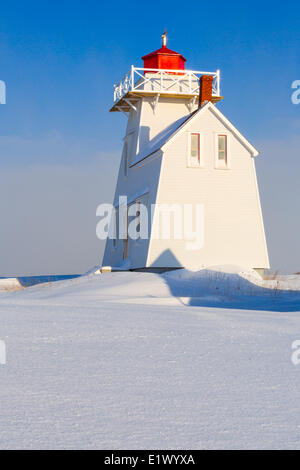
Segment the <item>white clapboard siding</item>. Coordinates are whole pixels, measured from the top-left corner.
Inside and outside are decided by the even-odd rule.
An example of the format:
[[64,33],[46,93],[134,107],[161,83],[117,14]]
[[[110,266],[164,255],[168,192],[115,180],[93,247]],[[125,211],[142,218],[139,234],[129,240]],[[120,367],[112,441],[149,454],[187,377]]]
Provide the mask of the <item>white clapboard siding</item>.
[[[146,200],[149,208],[152,204],[204,204],[204,246],[197,251],[186,250],[186,240],[128,240],[130,268],[171,267],[181,266],[192,269],[219,264],[234,264],[259,269],[269,268],[268,256],[255,171],[254,156],[258,153],[251,145],[210,102],[194,114],[198,103],[180,97],[160,98],[155,102],[153,98],[144,97],[135,103],[136,110],[130,111],[124,142],[128,150],[128,172],[126,177],[124,170],[124,149],[121,162],[114,203],[117,207],[119,195],[126,195],[129,201],[133,201],[137,196],[147,194]],[[203,166],[200,168],[188,168],[187,163],[189,132],[201,132]],[[228,135],[230,169],[219,169],[215,168],[216,138],[218,133]],[[123,260],[123,240],[118,240],[116,246],[108,239],[103,260],[103,265],[120,266]]]
[[[198,252],[185,250],[186,242],[182,240],[151,240],[147,265],[155,265],[164,252],[168,250],[174,254],[180,265],[195,268],[202,265],[206,266],[218,264],[236,264],[256,268],[268,268],[269,264],[259,198],[257,187],[254,159],[250,153],[232,133],[208,109],[206,113],[202,114],[188,126],[183,133],[168,146],[163,156],[161,173],[157,199],[157,203],[179,204],[190,203],[195,204],[200,203],[204,205],[204,246]],[[187,168],[187,145],[189,132],[201,132],[204,168]],[[222,134],[226,133],[230,141],[230,169],[215,169],[215,137],[218,133]]]

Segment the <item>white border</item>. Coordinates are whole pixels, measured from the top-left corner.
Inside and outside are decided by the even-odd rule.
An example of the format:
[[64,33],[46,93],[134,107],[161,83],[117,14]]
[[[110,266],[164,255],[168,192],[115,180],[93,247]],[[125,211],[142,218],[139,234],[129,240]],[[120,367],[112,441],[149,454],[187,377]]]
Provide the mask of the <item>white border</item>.
[[[214,141],[215,165],[215,169],[217,169],[226,170],[231,169],[231,137],[232,137],[230,133],[222,131],[223,132],[214,132]],[[226,164],[221,164],[218,158],[218,136],[220,135],[226,135],[227,139],[227,157]]]
[[[203,132],[195,131],[191,132],[187,132],[187,158],[186,160],[188,169],[189,168],[204,168],[204,136]],[[191,156],[191,135],[193,134],[199,134],[200,136],[200,160],[199,164],[195,165],[192,165],[190,160]]]

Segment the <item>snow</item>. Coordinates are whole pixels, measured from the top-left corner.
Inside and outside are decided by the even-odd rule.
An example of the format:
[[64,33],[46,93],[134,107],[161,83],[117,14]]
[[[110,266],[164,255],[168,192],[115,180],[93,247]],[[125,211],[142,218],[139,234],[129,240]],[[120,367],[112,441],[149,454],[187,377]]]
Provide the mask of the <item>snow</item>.
[[17,278],[0,278],[0,290],[12,291],[19,290],[23,288],[21,283],[19,279]]
[[56,282],[62,280],[70,279],[75,278],[80,276],[75,274],[73,275],[55,275],[33,276],[25,276],[13,278],[4,278],[0,277],[0,290],[10,291],[14,291],[21,290],[27,287],[38,284]]
[[299,399],[300,367],[291,362],[291,343],[300,337],[300,276],[280,277],[276,280],[264,281],[253,271],[245,271],[235,267],[217,267],[192,273],[183,269],[163,274],[118,272],[86,275],[78,278],[33,286],[17,292],[0,291],[0,339],[6,342],[7,364],[0,366],[1,392],[0,448],[5,449],[243,449],[300,449]]

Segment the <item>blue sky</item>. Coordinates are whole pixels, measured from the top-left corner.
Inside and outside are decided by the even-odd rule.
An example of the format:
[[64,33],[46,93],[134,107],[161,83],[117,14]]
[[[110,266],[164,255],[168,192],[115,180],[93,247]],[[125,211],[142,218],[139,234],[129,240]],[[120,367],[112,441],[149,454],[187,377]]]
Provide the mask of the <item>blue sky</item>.
[[117,113],[108,113],[112,100],[113,85],[128,71],[131,64],[141,65],[141,56],[160,47],[160,36],[164,28],[168,29],[168,46],[187,57],[186,67],[198,70],[221,70],[223,102],[219,105],[221,110],[260,151],[257,168],[272,267],[283,272],[300,270],[299,241],[299,182],[300,107],[291,103],[291,82],[300,78],[299,61],[300,45],[299,2],[235,2],[142,2],[48,1],[31,1],[2,3],[0,7],[0,78],[7,84],[7,105],[0,105],[0,213],[2,229],[0,235],[0,275],[82,272],[98,262],[103,247],[95,236],[95,211],[97,204],[112,197],[126,119]]

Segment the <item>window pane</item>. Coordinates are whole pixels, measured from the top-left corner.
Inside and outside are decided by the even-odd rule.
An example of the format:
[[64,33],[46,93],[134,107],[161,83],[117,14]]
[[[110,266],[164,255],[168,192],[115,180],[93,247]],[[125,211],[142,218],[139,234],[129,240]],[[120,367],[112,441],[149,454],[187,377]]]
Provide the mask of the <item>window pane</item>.
[[194,159],[199,160],[199,154],[200,148],[199,150],[200,135],[198,134],[191,134],[191,157]]
[[219,150],[225,150],[225,139],[226,137],[222,135],[220,135],[219,134],[218,139]]
[[225,135],[219,135],[218,138],[218,159],[222,161],[226,161],[227,155],[227,136]]
[[221,150],[219,150],[219,155],[218,153],[219,157],[218,155],[219,160],[225,160],[225,151]]

